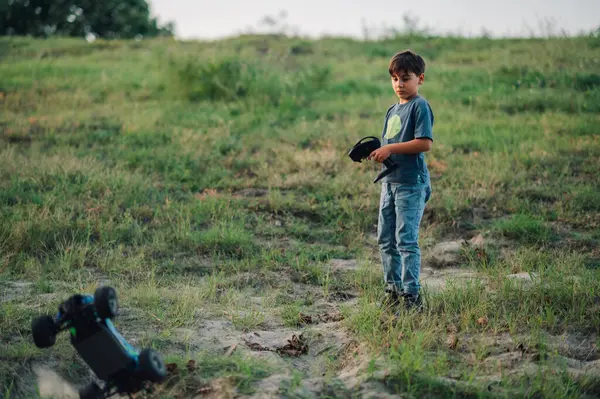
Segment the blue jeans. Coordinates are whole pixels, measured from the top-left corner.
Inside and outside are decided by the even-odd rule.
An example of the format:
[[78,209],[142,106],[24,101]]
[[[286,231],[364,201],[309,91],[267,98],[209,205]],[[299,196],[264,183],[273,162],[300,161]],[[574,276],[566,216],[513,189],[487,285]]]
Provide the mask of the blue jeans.
[[431,187],[427,179],[420,178],[418,185],[407,185],[392,183],[382,183],[377,237],[383,266],[384,278],[386,285],[386,290],[414,295],[418,294],[420,289],[419,279],[421,266],[421,255],[418,241],[420,224],[425,206],[431,195]]

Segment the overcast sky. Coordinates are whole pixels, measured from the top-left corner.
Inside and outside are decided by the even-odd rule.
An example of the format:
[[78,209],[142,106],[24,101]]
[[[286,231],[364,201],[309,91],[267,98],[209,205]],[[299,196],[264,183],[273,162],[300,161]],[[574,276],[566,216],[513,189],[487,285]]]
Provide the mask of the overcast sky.
[[[362,37],[366,27],[372,36],[382,32],[386,28],[402,28],[405,13],[418,20],[421,27],[427,26],[435,33],[456,33],[466,35],[479,35],[483,28],[495,36],[530,36],[532,31],[536,34],[558,33],[562,30],[571,35],[584,31],[588,32],[600,26],[600,0],[421,0],[401,1],[365,0],[149,0],[153,13],[163,22],[171,20],[175,22],[177,36],[184,39],[211,39],[236,35],[250,31],[259,32],[267,31],[269,27],[261,22],[265,16],[270,16],[287,26],[286,31],[306,36],[337,35]],[[282,10],[287,16],[281,18]]]

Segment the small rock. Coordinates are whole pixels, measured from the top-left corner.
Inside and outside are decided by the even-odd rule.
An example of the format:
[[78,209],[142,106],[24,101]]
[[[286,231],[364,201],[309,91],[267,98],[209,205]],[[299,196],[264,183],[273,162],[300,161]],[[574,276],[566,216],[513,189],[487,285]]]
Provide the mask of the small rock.
[[202,387],[198,390],[197,395],[193,398],[222,399],[229,399],[235,397],[235,389],[232,384],[231,380],[227,378],[219,378],[212,380],[209,384]]
[[265,397],[279,397],[276,395],[280,392],[281,386],[286,382],[290,380],[289,374],[283,370],[279,370],[283,373],[272,375],[257,382],[257,391],[261,393]]
[[506,276],[507,278],[514,279],[522,280],[523,282],[532,283],[535,281],[533,280],[539,280],[539,276],[537,273],[531,272],[524,272],[520,273],[512,274]]
[[482,235],[480,234],[477,235],[470,240],[469,239],[469,244],[474,247],[483,247],[485,242],[485,241]]
[[459,253],[461,250],[463,243],[464,245],[464,240],[459,240],[455,241],[441,242],[434,247],[434,251],[437,251],[443,253]]
[[55,372],[45,367],[38,367],[34,368],[37,375],[38,389],[41,397],[53,397],[69,399],[75,399],[80,397],[75,387],[70,384]]
[[264,297],[250,297],[248,298],[253,305],[263,305],[264,303]]
[[434,266],[441,267],[452,265],[459,262],[462,249],[465,242],[464,240],[458,240],[456,241],[452,241],[442,242],[434,246],[429,252],[427,256]]
[[235,351],[237,348],[237,344],[232,344],[227,350],[225,354],[226,357],[230,357]]
[[449,282],[461,286],[465,285],[469,282],[482,281],[483,278],[477,273],[473,271],[464,269],[457,267],[447,267],[439,269],[435,269],[428,267],[424,267],[421,274],[423,276],[421,280],[423,285],[431,292],[437,292],[445,289]]

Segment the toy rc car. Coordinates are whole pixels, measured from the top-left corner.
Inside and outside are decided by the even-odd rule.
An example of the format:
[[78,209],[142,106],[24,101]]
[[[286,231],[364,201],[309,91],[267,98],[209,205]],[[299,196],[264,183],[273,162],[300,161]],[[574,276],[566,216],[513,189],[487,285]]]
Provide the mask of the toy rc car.
[[150,383],[160,383],[166,376],[166,368],[159,354],[148,347],[140,352],[127,342],[116,329],[111,321],[118,313],[118,302],[116,292],[112,287],[102,286],[97,289],[93,296],[76,294],[59,305],[58,314],[54,318],[48,315],[39,316],[32,321],[32,332],[35,345],[40,348],[47,348],[55,344],[58,332],[69,330],[71,343],[99,379],[105,382],[103,389],[93,381],[79,392],[81,399],[97,399],[109,397],[116,394],[132,394],[149,387]]
[[[367,136],[358,141],[349,152],[348,155],[354,162],[362,162],[362,160],[367,159],[373,151],[381,147],[381,143],[378,137],[372,136]],[[379,173],[373,183],[379,182],[379,180],[393,172],[398,166],[389,158],[383,162],[386,167],[383,171]]]

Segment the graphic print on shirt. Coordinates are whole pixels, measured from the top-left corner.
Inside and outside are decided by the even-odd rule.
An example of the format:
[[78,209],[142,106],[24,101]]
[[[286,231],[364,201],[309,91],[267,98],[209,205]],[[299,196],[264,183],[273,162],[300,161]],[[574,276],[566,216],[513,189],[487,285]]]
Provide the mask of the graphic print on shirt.
[[400,132],[402,124],[399,115],[394,115],[389,119],[385,136],[385,138],[389,140],[390,139],[394,137]]

